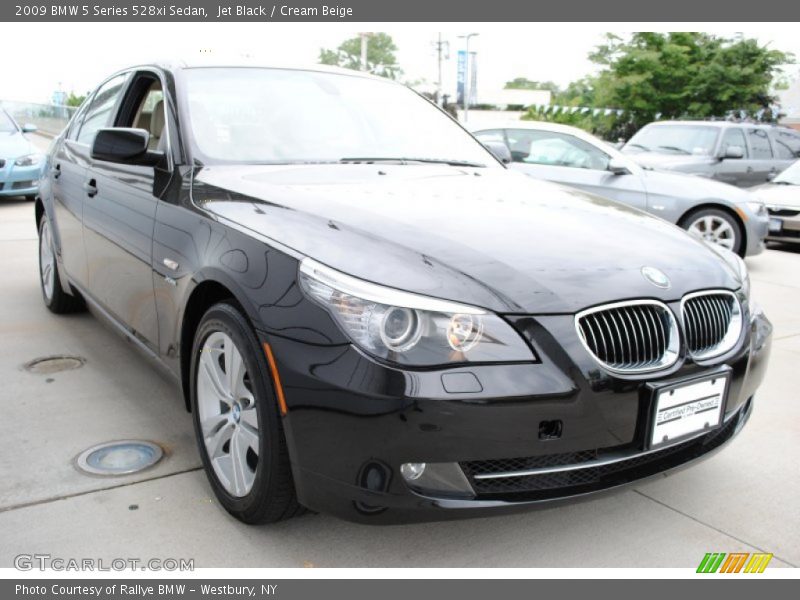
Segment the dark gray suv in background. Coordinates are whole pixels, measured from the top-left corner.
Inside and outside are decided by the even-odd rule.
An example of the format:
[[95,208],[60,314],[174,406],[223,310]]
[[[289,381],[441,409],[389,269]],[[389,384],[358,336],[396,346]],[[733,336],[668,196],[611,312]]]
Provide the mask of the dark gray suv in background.
[[741,187],[750,187],[768,182],[800,157],[800,132],[784,127],[751,123],[692,121],[665,121],[648,124],[640,130],[625,144],[622,151],[644,166],[704,176]]

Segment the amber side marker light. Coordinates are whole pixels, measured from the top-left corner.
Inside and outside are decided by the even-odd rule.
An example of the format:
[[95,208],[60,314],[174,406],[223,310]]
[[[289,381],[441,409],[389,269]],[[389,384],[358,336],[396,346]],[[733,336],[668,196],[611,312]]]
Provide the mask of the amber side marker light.
[[288,411],[282,385],[274,356],[270,346],[268,343],[264,342],[263,346],[265,354],[271,373],[274,386],[281,415],[286,415]]

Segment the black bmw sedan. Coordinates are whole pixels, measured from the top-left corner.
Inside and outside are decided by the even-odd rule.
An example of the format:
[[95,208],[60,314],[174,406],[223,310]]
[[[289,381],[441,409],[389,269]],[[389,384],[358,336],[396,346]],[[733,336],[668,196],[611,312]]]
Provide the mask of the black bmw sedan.
[[181,65],[139,66],[114,74],[95,89],[53,146],[36,206],[43,301],[56,314],[89,307],[175,376],[193,416],[200,454],[216,498],[231,513],[248,524],[276,521],[310,509],[364,522],[385,523],[494,514],[585,497],[690,464],[727,444],[745,425],[767,365],[772,325],[752,300],[743,260],[635,209],[514,173],[438,108],[400,84],[347,70]]

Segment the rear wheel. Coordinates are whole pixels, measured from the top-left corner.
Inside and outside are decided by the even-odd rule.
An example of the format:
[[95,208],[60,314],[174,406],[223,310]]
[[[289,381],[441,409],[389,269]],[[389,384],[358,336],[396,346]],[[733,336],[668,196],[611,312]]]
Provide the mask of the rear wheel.
[[40,282],[44,303],[51,312],[61,314],[79,311],[85,307],[82,298],[68,294],[63,289],[60,281],[57,262],[49,223],[46,217],[42,217],[39,227],[39,260]]
[[225,509],[239,520],[252,524],[274,522],[294,516],[304,509],[297,503],[281,420],[265,357],[249,323],[234,304],[223,302],[213,306],[205,313],[196,332],[192,352],[190,380],[193,417],[199,450],[208,478],[216,496]]
[[684,229],[706,241],[719,245],[741,256],[744,252],[743,234],[741,226],[735,217],[720,209],[707,208],[694,211],[681,221],[681,225]]

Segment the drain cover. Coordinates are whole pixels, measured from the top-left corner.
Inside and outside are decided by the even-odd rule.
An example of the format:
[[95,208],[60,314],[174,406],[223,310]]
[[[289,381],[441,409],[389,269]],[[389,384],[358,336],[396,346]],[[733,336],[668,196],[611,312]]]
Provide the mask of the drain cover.
[[35,374],[47,375],[63,371],[78,369],[85,364],[85,359],[75,356],[59,355],[34,359],[24,365],[24,369]]
[[123,475],[135,473],[154,465],[163,457],[163,450],[151,441],[123,440],[100,444],[92,447],[83,452],[77,459],[77,466],[85,472],[96,475]]

